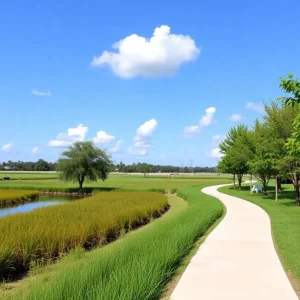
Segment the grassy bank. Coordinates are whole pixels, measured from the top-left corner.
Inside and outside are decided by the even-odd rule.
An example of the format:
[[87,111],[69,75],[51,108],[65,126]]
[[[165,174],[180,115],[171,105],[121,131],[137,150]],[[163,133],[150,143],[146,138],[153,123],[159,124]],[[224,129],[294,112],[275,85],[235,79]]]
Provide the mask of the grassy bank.
[[37,209],[28,213],[9,216],[0,219],[0,277],[5,277],[18,274],[27,270],[32,262],[39,260],[53,260],[59,257],[64,253],[76,248],[90,248],[96,245],[102,245],[118,237],[122,230],[127,230],[148,222],[150,218],[158,214],[167,207],[167,197],[160,193],[142,192],[114,192],[110,193],[99,193],[91,197],[73,202],[51,207]]
[[70,299],[85,299],[136,300],[159,299],[166,284],[182,261],[192,248],[195,241],[206,232],[210,225],[222,215],[222,206],[219,201],[200,192],[201,186],[181,188],[178,194],[186,200],[185,205],[180,208],[171,206],[171,210],[162,218],[116,242],[102,248],[85,253],[80,252],[74,253],[52,266],[46,271],[29,278],[16,288],[12,288],[2,293],[3,299],[57,300]]
[[8,189],[10,190],[0,190],[0,207],[7,206],[15,204],[26,201],[30,201],[30,200],[35,198],[38,197],[39,193],[38,191],[34,191],[18,190],[14,190]]
[[300,289],[300,224],[299,226],[300,218],[300,207],[295,205],[294,193],[293,190],[292,185],[283,185],[283,190],[279,195],[279,199],[277,203],[274,201],[275,197],[275,190],[274,186],[270,186],[268,190],[268,196],[263,196],[263,194],[250,193],[249,186],[245,187],[241,190],[235,190],[231,187],[224,187],[218,190],[221,192],[247,200],[263,208],[268,214],[271,220],[273,240],[274,240],[278,254],[283,265],[293,284],[299,295]]

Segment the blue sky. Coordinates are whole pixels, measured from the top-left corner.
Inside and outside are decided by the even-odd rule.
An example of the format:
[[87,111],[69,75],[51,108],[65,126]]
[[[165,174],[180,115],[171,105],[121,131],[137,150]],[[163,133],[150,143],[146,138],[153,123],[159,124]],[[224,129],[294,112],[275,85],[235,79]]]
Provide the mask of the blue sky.
[[[300,5],[299,0],[275,1],[172,1],[172,4],[155,0],[150,2],[127,1],[6,1],[1,5],[0,16],[1,53],[0,58],[0,92],[1,110],[0,161],[15,160],[36,160],[40,158],[55,162],[64,148],[75,140],[95,140],[99,147],[108,149],[116,162],[122,161],[128,163],[145,161],[151,163],[185,165],[215,165],[217,160],[217,142],[225,135],[229,128],[241,122],[251,125],[256,117],[260,117],[261,102],[278,98],[282,93],[279,88],[279,77],[292,72],[299,77],[300,71],[299,15]],[[155,37],[151,39],[156,28]]]

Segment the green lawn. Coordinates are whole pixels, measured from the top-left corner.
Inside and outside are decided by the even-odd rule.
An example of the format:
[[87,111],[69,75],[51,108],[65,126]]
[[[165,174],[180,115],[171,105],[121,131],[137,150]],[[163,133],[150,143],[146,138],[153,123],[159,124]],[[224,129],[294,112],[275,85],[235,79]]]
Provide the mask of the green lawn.
[[222,215],[223,209],[222,204],[216,199],[201,193],[201,188],[213,183],[207,179],[206,183],[198,186],[181,188],[178,192],[179,196],[185,200],[172,196],[170,198],[171,208],[165,216],[107,246],[87,252],[77,251],[61,259],[58,263],[46,267],[36,268],[32,275],[18,283],[2,284],[1,299],[60,300],[71,299],[108,300],[142,300],[159,299],[166,285],[184,258],[192,248],[196,240],[205,233],[210,226]]
[[58,178],[58,173],[54,172],[22,172],[4,171],[0,171],[0,180],[3,180],[3,177],[10,177],[11,180],[34,180],[41,179],[39,180],[47,179],[51,179]]
[[271,220],[273,239],[275,243],[278,254],[283,265],[295,289],[300,293],[300,207],[295,205],[294,194],[292,185],[283,185],[283,192],[280,193],[278,202],[274,202],[275,194],[274,186],[271,185],[268,190],[268,196],[263,196],[261,193],[257,194],[255,193],[251,194],[249,190],[249,186],[245,187],[241,190],[235,190],[231,187],[224,187],[219,189],[218,191],[247,200],[263,208],[268,214]]
[[[116,189],[141,190],[158,190],[156,191],[175,190],[179,188],[179,187],[203,184],[211,185],[223,183],[231,183],[231,177],[225,175],[217,176],[186,176],[182,177],[174,176],[159,176],[145,177],[141,175],[109,175],[107,181],[89,182],[85,182],[84,185],[87,191],[92,190],[98,190],[105,189],[112,190]],[[25,177],[24,180],[0,181],[0,188],[27,189],[50,191],[75,191],[78,187],[78,183],[67,183],[57,180],[59,179],[39,180],[25,180]]]

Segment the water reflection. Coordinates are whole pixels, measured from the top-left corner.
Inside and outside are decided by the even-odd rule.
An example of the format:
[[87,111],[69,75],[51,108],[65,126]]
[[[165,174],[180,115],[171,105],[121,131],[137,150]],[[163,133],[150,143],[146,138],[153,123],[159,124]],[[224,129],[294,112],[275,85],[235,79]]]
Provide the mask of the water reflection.
[[12,215],[18,213],[24,213],[42,207],[57,205],[72,201],[74,200],[74,198],[66,197],[62,197],[40,196],[38,199],[30,202],[21,203],[15,206],[11,207],[0,208],[0,217],[3,217],[8,215]]

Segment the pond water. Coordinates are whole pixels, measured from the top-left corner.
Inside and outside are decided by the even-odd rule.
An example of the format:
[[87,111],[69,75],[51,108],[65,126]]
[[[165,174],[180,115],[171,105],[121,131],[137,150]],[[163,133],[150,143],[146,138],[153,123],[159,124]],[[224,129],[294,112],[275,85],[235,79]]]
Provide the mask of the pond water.
[[33,201],[22,203],[19,204],[15,206],[9,207],[0,208],[0,218],[8,215],[12,215],[18,213],[24,213],[42,207],[57,205],[72,201],[74,200],[74,198],[62,196],[57,197],[49,196],[39,196],[39,198]]

